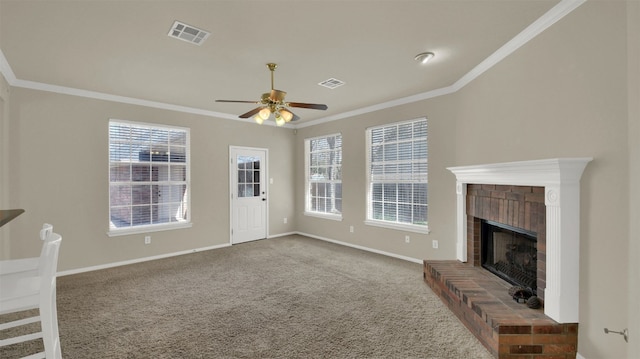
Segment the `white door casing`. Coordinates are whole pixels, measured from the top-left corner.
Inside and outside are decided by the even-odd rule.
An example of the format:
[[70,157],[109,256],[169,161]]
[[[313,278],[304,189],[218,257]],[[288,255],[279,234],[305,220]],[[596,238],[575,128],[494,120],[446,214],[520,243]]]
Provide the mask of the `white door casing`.
[[268,203],[266,179],[267,175],[267,161],[268,149],[251,148],[230,146],[230,192],[231,236],[230,240],[231,244],[235,244],[267,238],[267,215]]

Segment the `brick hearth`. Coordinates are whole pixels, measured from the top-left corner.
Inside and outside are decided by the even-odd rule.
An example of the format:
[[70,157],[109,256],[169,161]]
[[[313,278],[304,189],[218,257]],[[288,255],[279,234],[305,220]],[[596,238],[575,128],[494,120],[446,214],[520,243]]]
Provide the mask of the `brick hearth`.
[[478,184],[468,183],[466,189],[467,251],[467,263],[456,261],[424,261],[424,280],[450,309],[495,357],[513,359],[561,359],[576,358],[578,323],[561,324],[546,316],[543,309],[532,309],[512,299],[508,292],[512,285],[481,267],[481,223],[484,219],[537,233],[537,277],[538,297],[543,300],[546,286],[546,228],[544,187],[508,185]]
[[560,324],[545,315],[542,309],[530,309],[524,304],[515,302],[507,293],[511,285],[482,268],[456,261],[434,261],[424,260],[424,280],[449,308],[482,343],[496,358],[505,359],[564,359],[575,358],[577,353],[578,323]]

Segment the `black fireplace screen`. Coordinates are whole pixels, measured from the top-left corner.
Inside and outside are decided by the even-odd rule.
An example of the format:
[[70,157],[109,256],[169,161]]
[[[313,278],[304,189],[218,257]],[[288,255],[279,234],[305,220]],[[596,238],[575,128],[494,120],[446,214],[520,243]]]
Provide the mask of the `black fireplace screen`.
[[536,283],[537,273],[537,241],[535,233],[489,221],[483,221],[481,239],[481,261],[483,267],[509,282],[516,285],[531,289],[535,293],[537,287]]

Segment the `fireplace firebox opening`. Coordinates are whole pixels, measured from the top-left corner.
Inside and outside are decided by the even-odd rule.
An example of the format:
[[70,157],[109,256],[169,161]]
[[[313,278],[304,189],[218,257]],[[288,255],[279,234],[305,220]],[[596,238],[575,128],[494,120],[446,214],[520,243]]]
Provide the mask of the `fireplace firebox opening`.
[[537,288],[537,236],[535,232],[526,231],[526,230],[487,220],[483,220],[481,232],[481,266],[510,283],[514,285],[530,289],[535,296]]

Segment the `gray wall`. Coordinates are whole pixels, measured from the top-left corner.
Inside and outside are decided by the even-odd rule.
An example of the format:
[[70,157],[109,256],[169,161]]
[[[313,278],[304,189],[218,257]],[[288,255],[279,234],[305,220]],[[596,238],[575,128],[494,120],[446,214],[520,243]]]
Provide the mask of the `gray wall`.
[[[26,208],[27,212],[3,229],[2,258],[32,256],[40,250],[33,230],[48,220],[65,236],[60,258],[60,270],[69,270],[229,243],[228,145],[239,145],[269,148],[270,166],[270,236],[296,231],[413,258],[452,259],[455,255],[455,177],[445,168],[451,166],[560,157],[595,157],[583,174],[581,195],[580,308],[579,353],[586,358],[640,358],[638,296],[640,249],[637,236],[640,210],[638,206],[639,188],[630,186],[640,179],[640,112],[638,108],[640,8],[637,1],[589,1],[455,94],[305,128],[296,131],[130,105],[10,87],[0,81],[5,110],[0,122],[2,149],[0,168],[9,170],[0,175],[0,204]],[[152,233],[153,245],[144,246],[141,235],[108,237],[107,124],[110,118],[190,127],[192,136],[192,229]],[[365,226],[365,128],[376,125],[424,116],[429,119],[430,189],[430,235],[419,234]],[[344,212],[342,222],[304,216],[304,138],[337,132],[343,133]],[[604,334],[603,327],[614,329],[631,328],[631,340],[628,345],[618,336]],[[430,248],[434,238],[441,244],[438,250]],[[412,237],[411,244],[404,243],[406,233]],[[349,225],[355,226],[355,233],[349,233]]]
[[[8,141],[9,135],[8,131],[9,105],[9,86],[3,76],[0,76],[0,208],[9,208],[9,183],[8,179],[9,153]],[[6,233],[7,231],[0,230],[0,253],[9,253],[9,238]]]
[[[294,231],[294,223],[284,224],[274,218],[294,217],[291,190],[293,186],[293,130],[219,119],[117,103],[18,88],[12,88],[8,124],[9,157],[10,207],[26,209],[26,213],[14,220],[7,228],[11,237],[9,253],[2,252],[2,257],[16,257],[32,255],[40,252],[37,237],[37,230],[43,222],[52,223],[64,239],[60,255],[59,270],[64,271],[206,247],[228,244],[230,239],[229,194],[229,145],[268,148],[270,173],[275,183],[269,186],[271,222],[269,226],[271,235]],[[182,126],[191,128],[192,228],[152,233],[152,245],[143,245],[144,234],[108,237],[108,121],[113,118],[125,120]]]
[[[635,265],[640,259],[637,240],[629,234],[638,232],[637,224],[631,224],[631,218],[638,218],[638,205],[629,200],[630,178],[638,179],[638,57],[637,24],[640,19],[637,3],[613,2],[587,2],[458,92],[442,97],[302,129],[297,133],[297,153],[304,153],[304,138],[335,132],[343,133],[343,190],[345,194],[344,221],[335,225],[327,225],[326,220],[303,216],[303,174],[296,172],[298,231],[412,257],[434,259],[455,258],[455,177],[444,167],[476,164],[564,157],[594,157],[581,178],[581,242],[580,259],[580,322],[579,353],[586,358],[634,358],[640,355],[633,336],[629,345],[617,335],[604,335],[603,327],[618,330],[630,327],[638,331],[638,270]],[[383,123],[412,119],[424,115],[429,119],[429,224],[431,232],[405,245],[403,233],[363,225],[366,195],[364,131],[367,127]],[[436,250],[430,247],[433,239],[440,241],[440,248]],[[304,159],[298,155],[297,168],[303,168]],[[356,225],[356,234],[348,233],[349,225]],[[631,193],[637,198],[638,188]]]
[[[640,333],[640,285],[640,266],[636,265],[640,259],[640,222],[636,219],[640,218],[640,172],[640,32],[640,1],[629,1],[627,5],[627,15],[628,37],[627,41],[628,57],[627,65],[628,69],[628,116],[629,126],[628,130],[629,152],[629,170],[630,174],[629,185],[629,240],[628,256],[629,264],[628,293],[629,311],[627,315],[630,334],[631,333]],[[628,358],[640,357],[640,341],[637,334],[633,334],[629,347]]]

